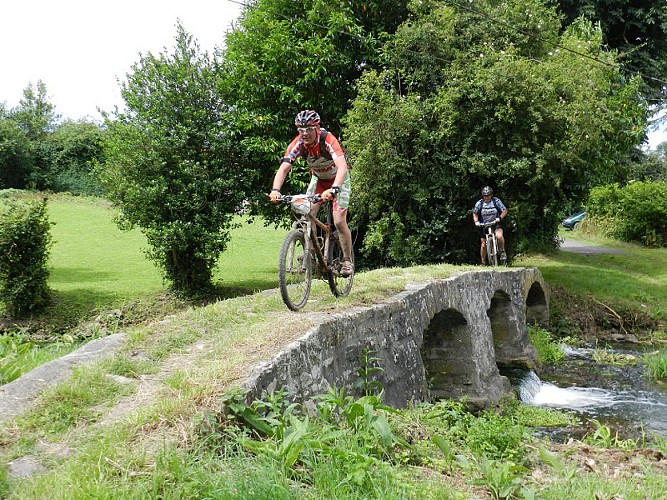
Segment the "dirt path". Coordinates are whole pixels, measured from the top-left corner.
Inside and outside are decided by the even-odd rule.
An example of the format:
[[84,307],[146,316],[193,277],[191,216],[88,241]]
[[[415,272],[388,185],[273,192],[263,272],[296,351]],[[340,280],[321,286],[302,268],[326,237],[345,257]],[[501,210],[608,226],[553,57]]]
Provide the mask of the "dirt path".
[[589,255],[600,254],[624,254],[627,252],[620,250],[594,245],[587,243],[563,238],[561,245],[560,246],[560,250],[567,252]]

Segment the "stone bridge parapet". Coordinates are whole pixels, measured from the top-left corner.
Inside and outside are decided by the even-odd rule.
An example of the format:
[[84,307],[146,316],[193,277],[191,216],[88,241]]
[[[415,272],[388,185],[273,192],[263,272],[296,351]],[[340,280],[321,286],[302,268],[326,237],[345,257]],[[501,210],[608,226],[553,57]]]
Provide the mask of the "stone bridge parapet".
[[381,370],[373,374],[385,389],[385,403],[399,409],[412,402],[421,402],[436,399],[464,399],[474,406],[482,408],[495,403],[511,390],[509,380],[500,374],[499,367],[519,366],[533,368],[537,361],[536,353],[527,336],[527,323],[547,326],[549,315],[549,296],[547,287],[539,271],[531,267],[463,272],[452,277],[419,284],[408,284],[405,290],[385,302],[332,315],[322,315],[322,322],[268,361],[257,365],[245,384],[249,399],[260,398],[263,392],[285,389],[293,400],[306,401],[313,396],[324,393],[331,387],[351,387],[358,375],[361,353],[368,347]]

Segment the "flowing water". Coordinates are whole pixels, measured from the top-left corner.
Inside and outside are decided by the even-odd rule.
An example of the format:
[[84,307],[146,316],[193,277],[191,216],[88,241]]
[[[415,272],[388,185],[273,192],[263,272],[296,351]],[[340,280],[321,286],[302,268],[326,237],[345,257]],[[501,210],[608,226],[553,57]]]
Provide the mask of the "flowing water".
[[[506,373],[521,401],[538,406],[553,408],[577,413],[584,425],[593,419],[617,431],[620,437],[635,438],[645,435],[667,438],[667,385],[655,382],[643,376],[641,364],[622,366],[597,363],[593,360],[594,349],[576,348],[567,348],[563,362],[556,368],[544,371],[540,377],[533,371],[513,371]],[[616,355],[641,357],[642,353],[618,346],[611,352]]]

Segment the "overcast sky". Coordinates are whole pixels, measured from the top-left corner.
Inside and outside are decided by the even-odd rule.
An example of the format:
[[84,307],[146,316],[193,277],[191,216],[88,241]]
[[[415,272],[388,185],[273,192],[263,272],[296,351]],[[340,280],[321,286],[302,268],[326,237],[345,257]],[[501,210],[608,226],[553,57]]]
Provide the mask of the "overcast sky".
[[[106,111],[112,111],[115,105],[122,106],[117,78],[124,80],[126,74],[139,59],[139,53],[159,53],[166,47],[169,53],[173,52],[177,19],[181,21],[186,30],[196,38],[202,50],[211,51],[224,43],[224,36],[241,11],[241,0],[117,0],[113,1],[73,0],[4,0],[1,7],[0,40],[0,102],[11,108],[17,106],[28,83],[36,84],[40,79],[45,83],[50,101],[63,118],[79,119],[85,117],[99,120],[98,107]],[[650,148],[667,139],[666,124],[662,124],[659,130],[650,134]]]
[[0,102],[11,108],[17,106],[28,83],[35,85],[40,78],[46,85],[49,100],[63,118],[77,119],[86,117],[99,120],[98,107],[106,111],[112,111],[115,105],[122,106],[117,78],[124,80],[132,65],[139,61],[139,53],[160,53],[167,46],[167,53],[172,53],[176,34],[176,24],[179,19],[185,28],[199,43],[202,50],[212,52],[214,47],[224,45],[224,35],[241,11],[240,0],[124,0],[104,1],[82,0],[4,0],[0,9]]

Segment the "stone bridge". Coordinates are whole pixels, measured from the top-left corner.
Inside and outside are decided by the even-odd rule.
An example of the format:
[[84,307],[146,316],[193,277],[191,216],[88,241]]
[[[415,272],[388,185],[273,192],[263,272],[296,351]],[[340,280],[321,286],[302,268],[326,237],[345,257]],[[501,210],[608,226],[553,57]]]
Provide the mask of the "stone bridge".
[[323,316],[321,323],[268,361],[257,366],[245,384],[249,399],[259,398],[264,391],[286,389],[293,400],[304,401],[315,395],[325,393],[331,387],[351,387],[361,366],[360,357],[365,348],[370,349],[374,358],[379,358],[372,364],[383,369],[373,374],[385,389],[385,403],[399,409],[411,402],[419,402],[445,398],[466,400],[474,407],[482,408],[495,403],[511,390],[509,380],[500,374],[499,367],[519,366],[533,368],[536,362],[536,353],[527,336],[527,324],[547,325],[549,316],[548,289],[539,271],[531,268],[510,269],[470,271],[452,277],[423,284],[409,284],[405,291],[380,304],[351,310],[341,314]]

